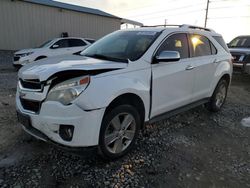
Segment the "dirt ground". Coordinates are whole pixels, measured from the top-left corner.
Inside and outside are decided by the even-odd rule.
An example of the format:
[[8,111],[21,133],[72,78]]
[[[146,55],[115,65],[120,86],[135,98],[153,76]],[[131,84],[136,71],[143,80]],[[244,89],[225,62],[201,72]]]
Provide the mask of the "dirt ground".
[[111,162],[104,161],[96,154],[95,150],[83,150],[78,152],[66,151],[33,138],[25,133],[17,122],[15,108],[15,97],[17,73],[10,65],[11,61],[11,53],[0,53],[0,170],[0,187],[13,187],[17,188],[26,187],[145,187],[220,187],[250,187],[250,129],[241,125],[241,119],[250,116],[250,75],[234,74],[232,84],[229,91],[227,101],[222,111],[218,113],[210,113],[203,107],[199,107],[168,119],[151,125],[147,125],[140,137],[133,152],[118,160]]

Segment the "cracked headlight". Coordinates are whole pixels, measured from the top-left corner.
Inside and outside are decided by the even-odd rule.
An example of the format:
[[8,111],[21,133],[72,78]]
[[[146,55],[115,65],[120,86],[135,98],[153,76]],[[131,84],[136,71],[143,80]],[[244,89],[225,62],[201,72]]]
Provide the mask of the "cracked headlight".
[[63,104],[64,105],[68,105],[82,93],[87,87],[90,82],[90,76],[85,76],[83,77],[79,77],[71,79],[68,80],[56,85],[49,91],[46,101],[57,101]]

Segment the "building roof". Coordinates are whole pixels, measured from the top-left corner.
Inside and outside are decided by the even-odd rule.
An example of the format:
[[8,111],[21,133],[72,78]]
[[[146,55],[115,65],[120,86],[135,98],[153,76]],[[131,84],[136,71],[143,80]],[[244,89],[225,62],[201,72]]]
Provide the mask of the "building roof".
[[121,24],[130,24],[138,26],[143,26],[143,23],[142,23],[128,19],[124,18],[121,19]]
[[42,0],[44,1],[38,0],[22,0],[25,2],[33,3],[42,5],[54,7],[59,8],[75,11],[85,13],[97,15],[102,16],[113,18],[120,19],[122,19],[118,17],[113,15],[97,9],[90,8],[74,5],[60,2],[49,0]]

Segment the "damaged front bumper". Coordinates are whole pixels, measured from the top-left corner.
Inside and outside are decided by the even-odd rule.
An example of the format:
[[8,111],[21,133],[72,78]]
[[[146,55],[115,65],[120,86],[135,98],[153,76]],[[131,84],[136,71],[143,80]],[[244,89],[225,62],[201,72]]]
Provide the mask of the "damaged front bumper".
[[101,124],[102,118],[105,112],[105,108],[89,111],[85,111],[78,106],[73,104],[66,106],[63,105],[58,102],[48,101],[42,103],[39,113],[30,113],[23,109],[22,105],[20,101],[19,95],[17,93],[16,102],[17,110],[19,122],[23,125],[23,129],[30,134],[39,139],[45,141],[51,141],[59,144],[64,146],[73,147],[83,147],[94,146],[98,145],[99,139],[99,135]]

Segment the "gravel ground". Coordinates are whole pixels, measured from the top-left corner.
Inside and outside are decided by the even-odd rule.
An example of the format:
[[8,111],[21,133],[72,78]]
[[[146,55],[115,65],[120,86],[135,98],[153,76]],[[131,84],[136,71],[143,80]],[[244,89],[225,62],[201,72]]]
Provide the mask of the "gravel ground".
[[13,187],[17,188],[26,187],[142,187],[244,187],[250,187],[250,128],[244,127],[240,123],[243,118],[250,116],[250,75],[234,74],[232,85],[229,92],[227,101],[222,111],[218,113],[210,113],[204,107],[199,107],[166,120],[150,125],[146,125],[146,129],[141,134],[134,151],[121,159],[111,162],[104,161],[96,154],[95,150],[84,149],[76,152],[66,151],[33,138],[22,131],[16,119],[15,108],[16,72],[11,66],[11,53],[0,53],[0,139],[0,187]]

